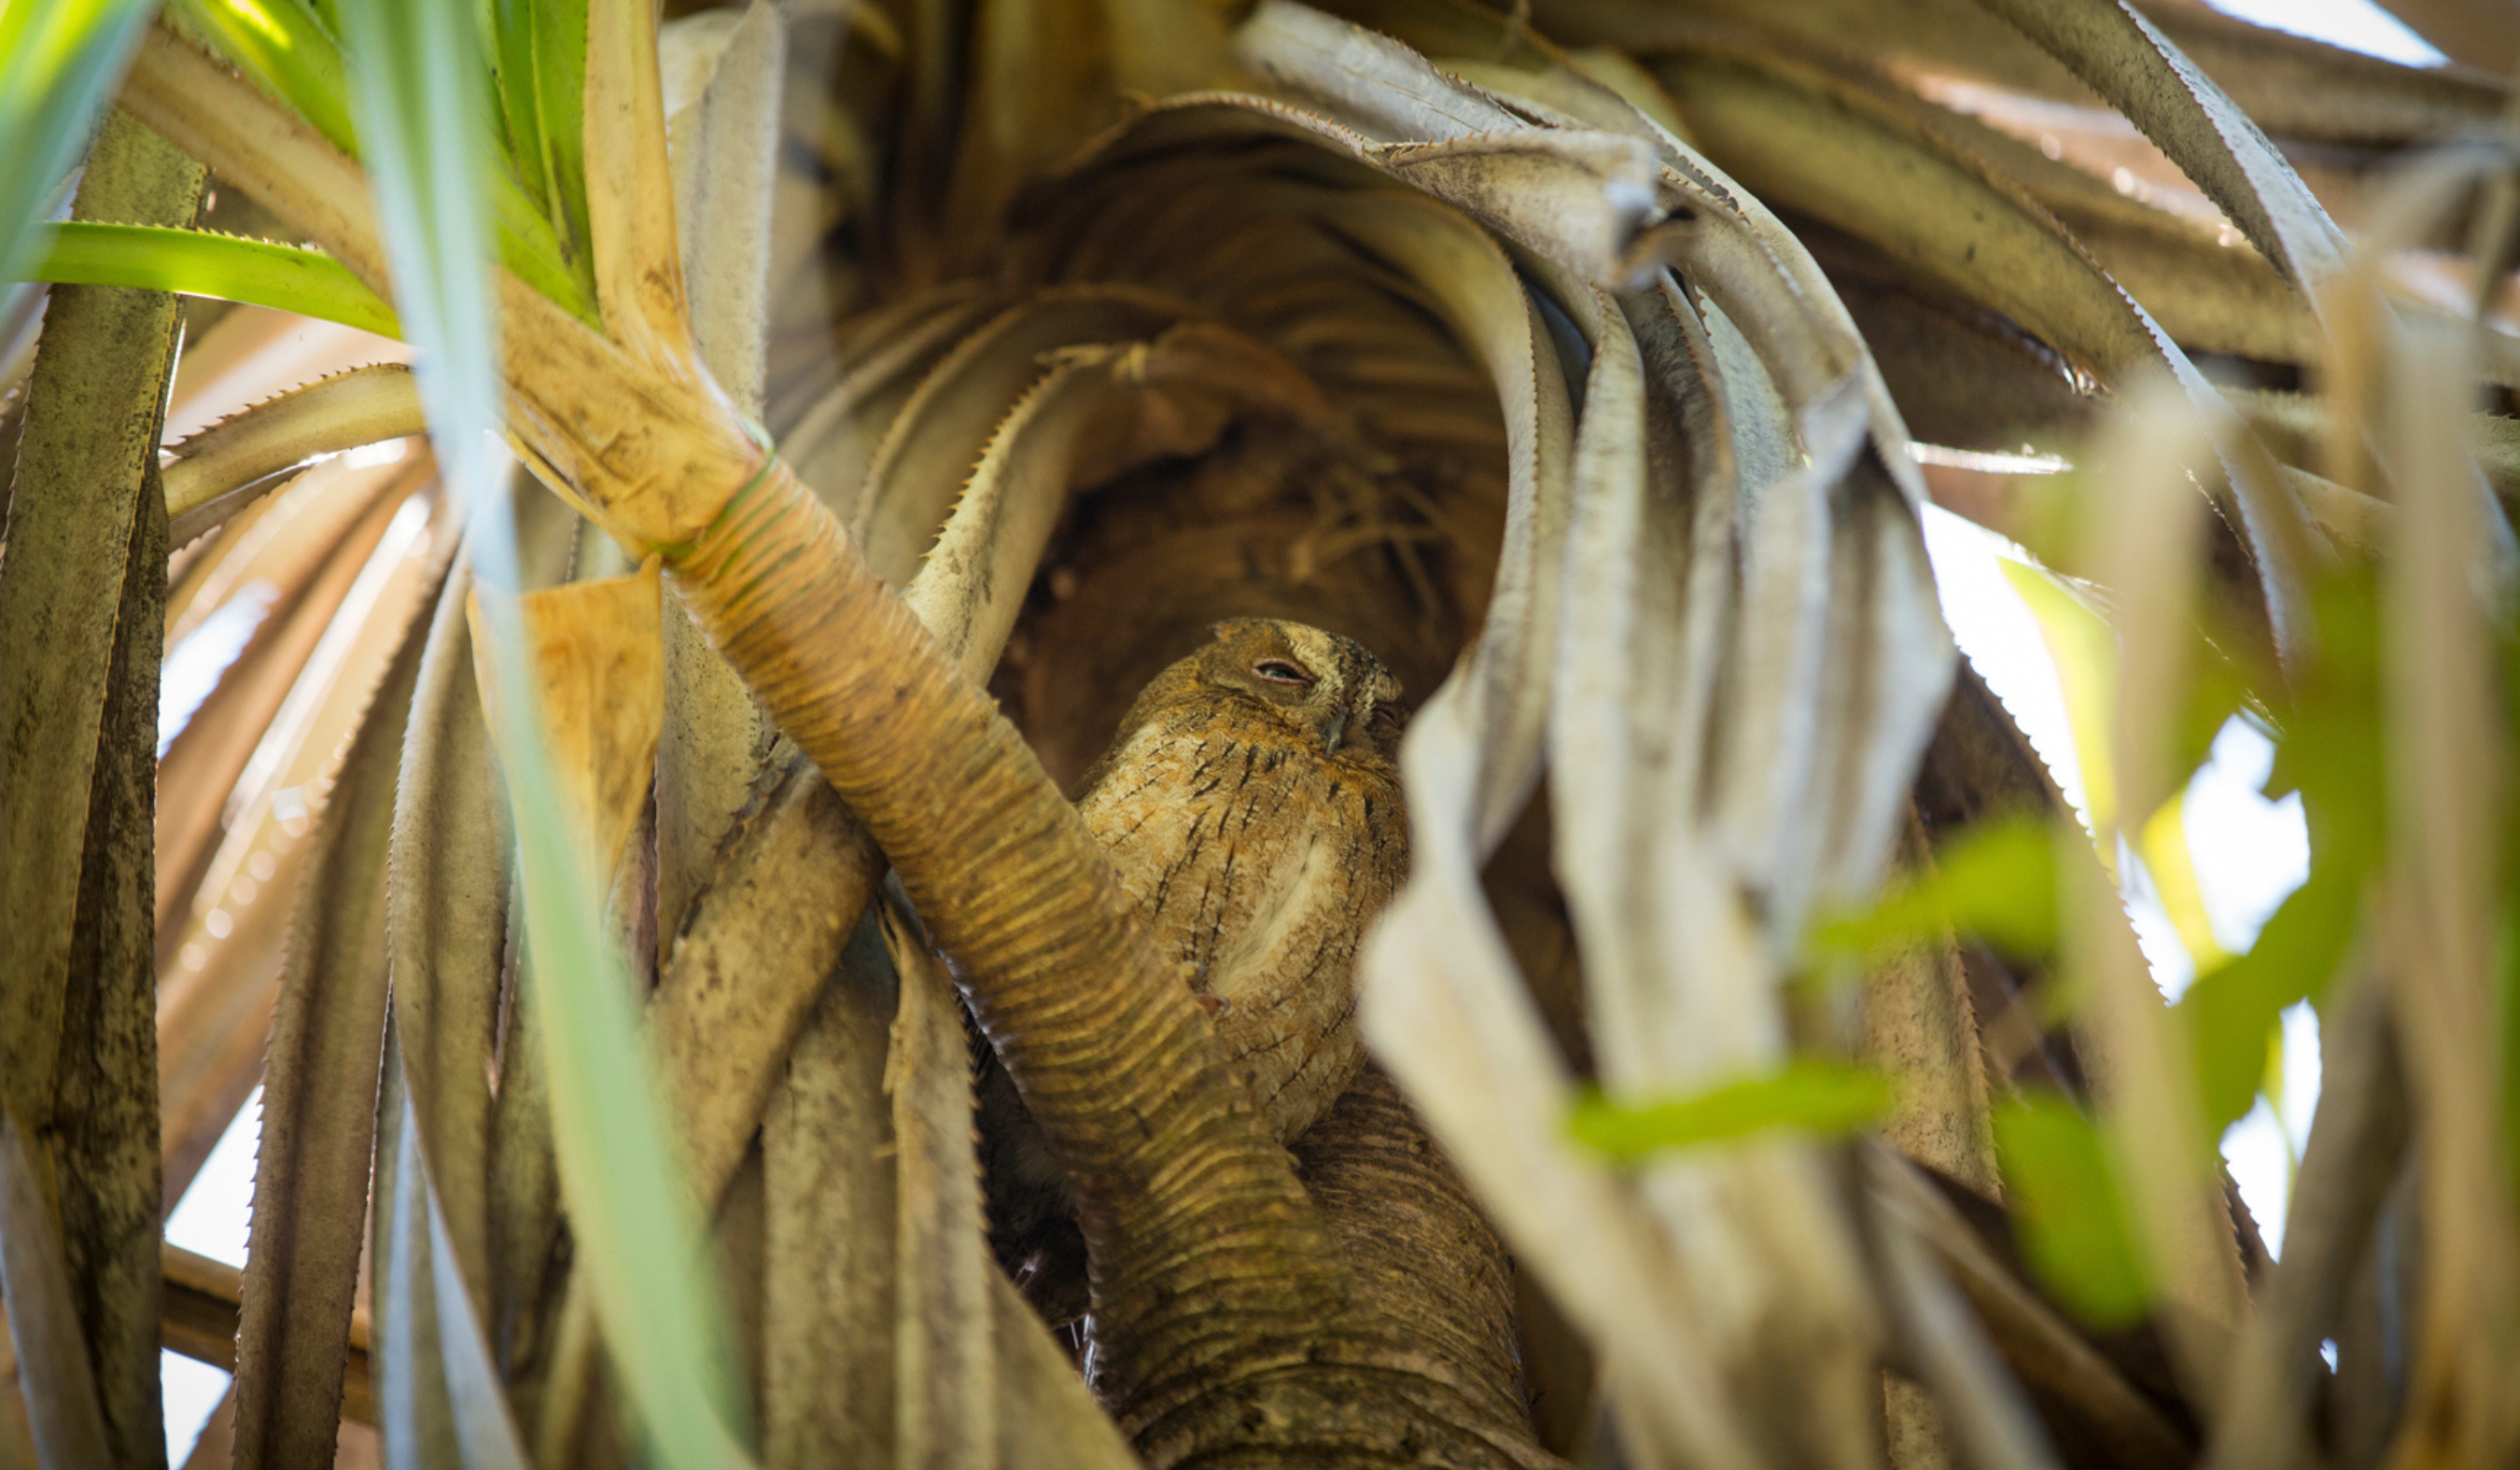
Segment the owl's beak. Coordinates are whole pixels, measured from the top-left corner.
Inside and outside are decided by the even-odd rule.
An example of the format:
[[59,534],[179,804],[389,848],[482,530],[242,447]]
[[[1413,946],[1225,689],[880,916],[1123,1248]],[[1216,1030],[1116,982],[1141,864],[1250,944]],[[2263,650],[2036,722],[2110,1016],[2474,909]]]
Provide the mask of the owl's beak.
[[1317,727],[1326,750],[1333,754],[1340,748],[1350,718],[1349,713],[1343,709],[1333,709],[1322,718]]

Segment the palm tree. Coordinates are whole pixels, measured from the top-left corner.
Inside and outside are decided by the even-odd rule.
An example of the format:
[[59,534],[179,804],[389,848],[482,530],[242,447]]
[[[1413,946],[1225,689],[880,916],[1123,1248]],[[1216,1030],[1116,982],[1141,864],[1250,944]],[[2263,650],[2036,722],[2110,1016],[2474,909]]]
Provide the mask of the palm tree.
[[[2459,65],[2419,71],[2261,30],[2180,0],[1354,2],[770,4],[657,17],[628,1],[9,3],[0,18],[0,263],[32,280],[0,316],[14,470],[0,588],[0,1270],[16,1360],[0,1453],[46,1467],[158,1460],[159,1339],[237,1372],[203,1455],[297,1465],[378,1445],[394,1465],[657,1462],[1690,1464],[2502,1463],[2520,1442],[2509,802],[2514,210],[2509,30],[2487,0],[2392,6]],[[1415,866],[1361,965],[1359,1018],[1377,1069],[1291,1151],[1264,1130],[1063,796],[1142,683],[1220,616],[1260,611],[1355,632],[1424,694],[1403,752]],[[2312,827],[2313,876],[2252,946],[2163,1005],[2125,922],[2117,869],[2179,839],[2174,795],[2234,711],[2268,726]],[[2105,623],[2089,832],[1943,629],[1918,519],[1937,499],[2018,540]],[[991,1259],[972,1145],[968,1024],[1011,1077],[1074,1187],[1091,1312],[1057,1335]],[[2277,1266],[2219,1172],[2213,1142],[2258,1094],[2278,1012],[2309,999],[2328,1021],[2327,1078]],[[264,1096],[250,1256],[242,1275],[160,1246],[162,1218],[258,1077]]]

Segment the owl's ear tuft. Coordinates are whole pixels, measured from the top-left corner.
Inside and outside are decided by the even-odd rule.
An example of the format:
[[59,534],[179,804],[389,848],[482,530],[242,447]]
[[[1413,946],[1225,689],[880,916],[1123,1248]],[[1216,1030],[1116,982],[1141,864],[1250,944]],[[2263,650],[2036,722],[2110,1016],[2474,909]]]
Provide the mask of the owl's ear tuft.
[[1248,617],[1226,618],[1212,624],[1209,631],[1213,640],[1223,642],[1250,632],[1263,624],[1267,620]]

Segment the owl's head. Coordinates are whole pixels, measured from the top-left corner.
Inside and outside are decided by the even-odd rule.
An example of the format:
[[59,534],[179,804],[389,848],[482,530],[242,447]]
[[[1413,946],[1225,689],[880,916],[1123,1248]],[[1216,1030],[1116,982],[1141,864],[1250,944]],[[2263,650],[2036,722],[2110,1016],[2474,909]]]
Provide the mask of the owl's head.
[[1246,695],[1272,710],[1333,755],[1344,751],[1394,760],[1404,723],[1400,683],[1367,647],[1350,639],[1300,623],[1277,619],[1241,618],[1216,624],[1213,641],[1195,656],[1206,684]]

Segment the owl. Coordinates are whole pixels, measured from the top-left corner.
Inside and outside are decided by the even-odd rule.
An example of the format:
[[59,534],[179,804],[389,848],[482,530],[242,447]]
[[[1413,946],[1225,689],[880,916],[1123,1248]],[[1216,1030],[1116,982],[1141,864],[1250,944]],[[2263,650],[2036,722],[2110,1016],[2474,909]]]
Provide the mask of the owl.
[[1217,625],[1211,643],[1151,680],[1082,784],[1079,814],[1110,854],[1143,923],[1211,1010],[1220,1044],[1276,1136],[1291,1141],[1328,1108],[1353,1078],[1362,1056],[1354,1026],[1353,961],[1364,929],[1405,876],[1408,838],[1395,757],[1403,724],[1398,681],[1360,644],[1315,628],[1282,620],[1238,619]]
[[[1222,1050],[1275,1137],[1290,1142],[1328,1109],[1355,1077],[1363,1059],[1354,1020],[1353,964],[1365,927],[1404,879],[1409,847],[1395,757],[1404,722],[1399,682],[1359,643],[1282,619],[1237,619],[1218,624],[1208,645],[1156,675],[1132,705],[1109,747],[1081,780],[1078,812],[1110,854],[1139,917],[1210,1012]],[[978,1088],[995,1245],[1017,1279],[1066,1280],[1066,1316],[1078,1310],[1079,1242],[1066,1221],[1063,1186],[1007,1080],[986,1058]],[[1056,1319],[1062,1314],[1037,1290],[1034,1299]]]

